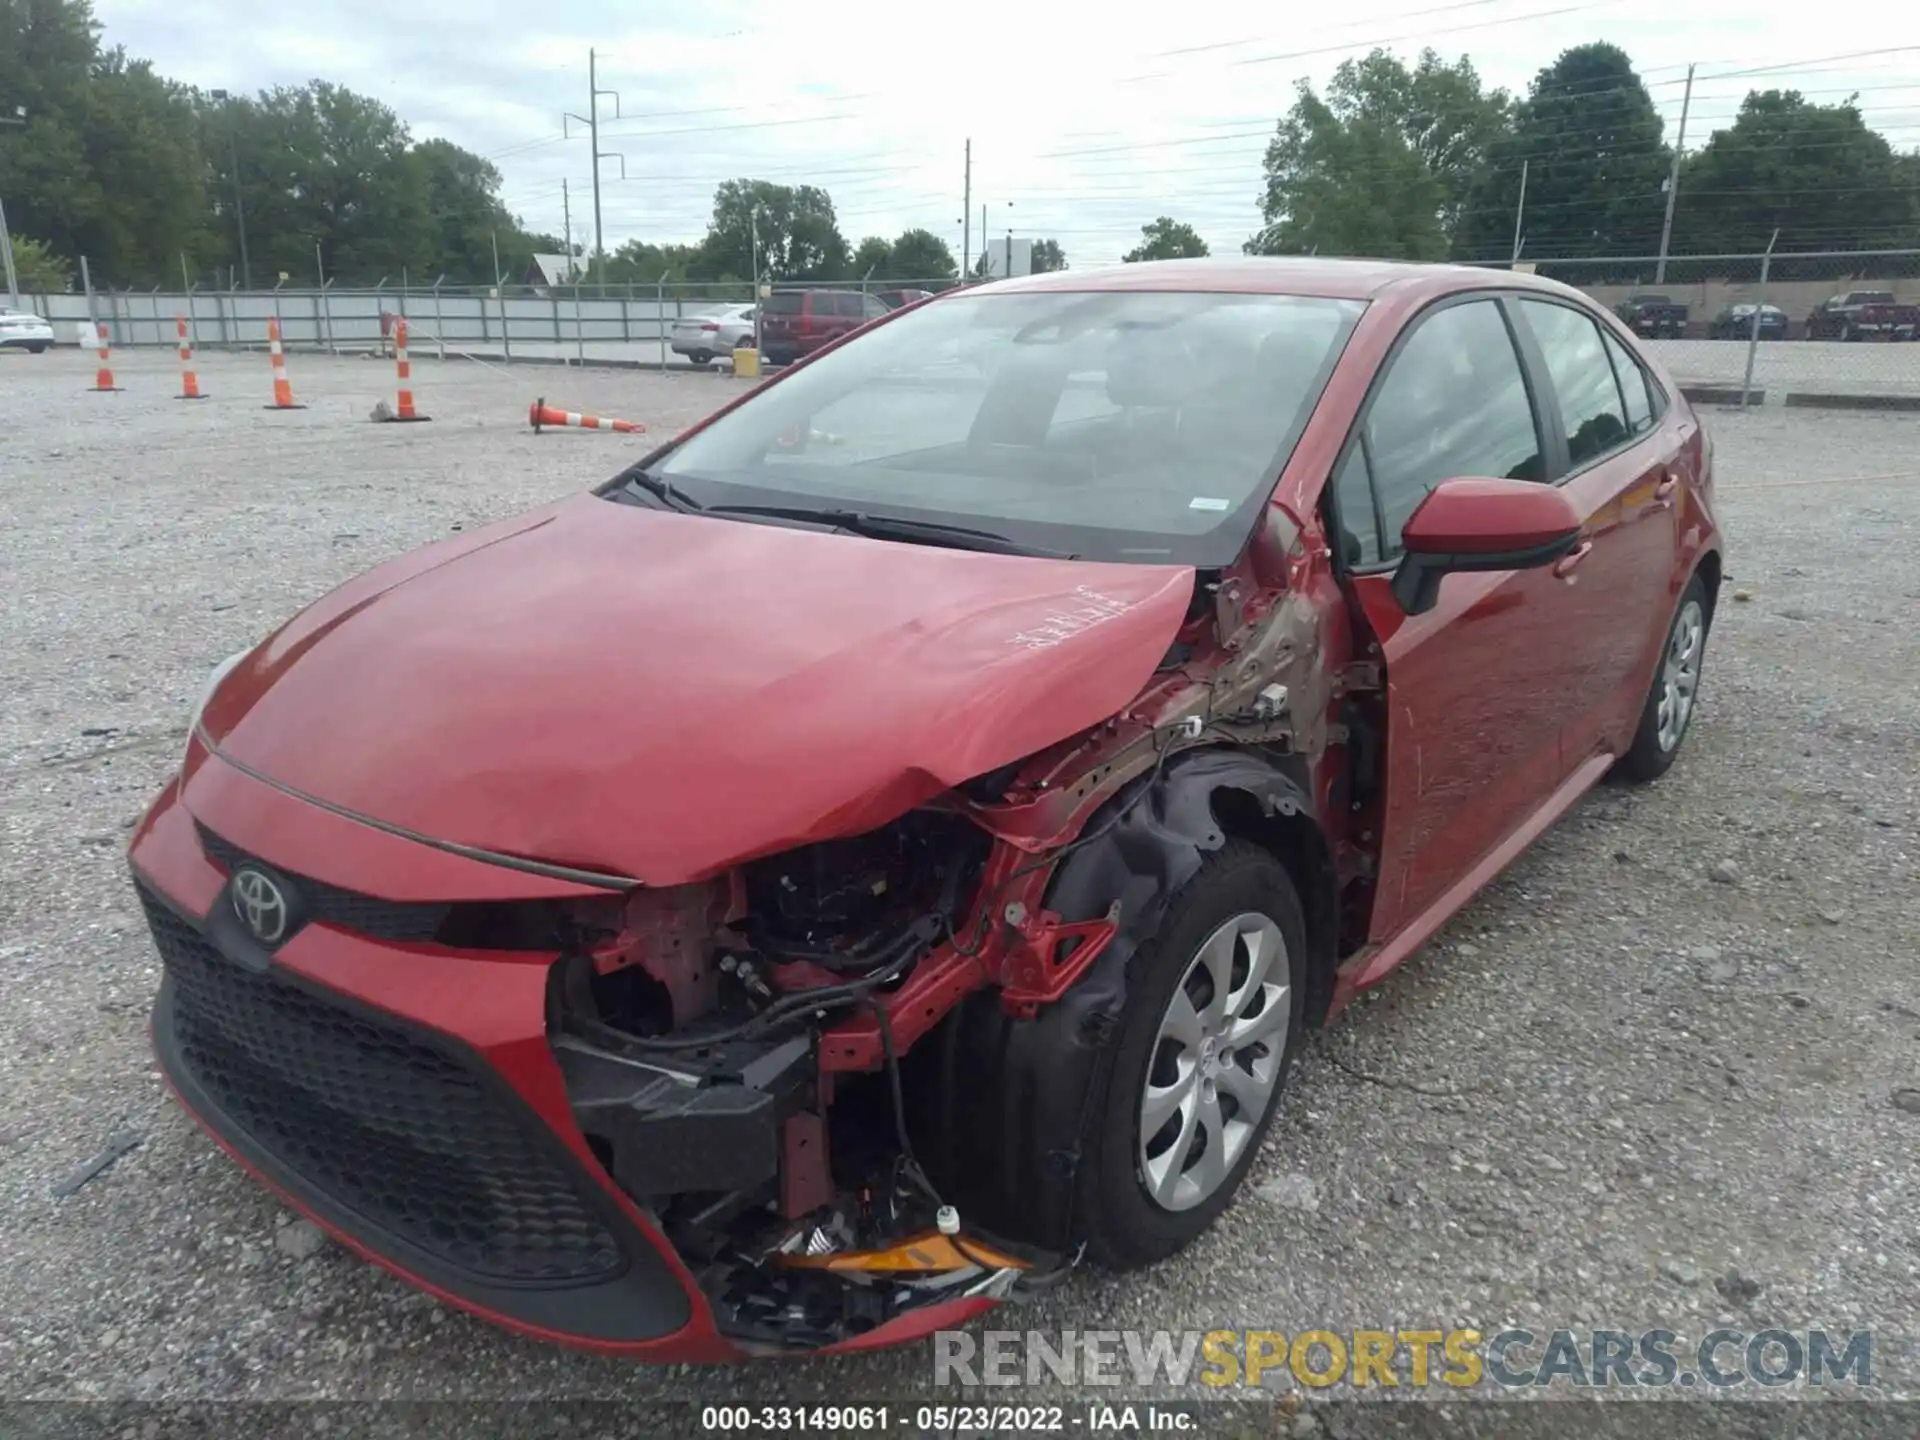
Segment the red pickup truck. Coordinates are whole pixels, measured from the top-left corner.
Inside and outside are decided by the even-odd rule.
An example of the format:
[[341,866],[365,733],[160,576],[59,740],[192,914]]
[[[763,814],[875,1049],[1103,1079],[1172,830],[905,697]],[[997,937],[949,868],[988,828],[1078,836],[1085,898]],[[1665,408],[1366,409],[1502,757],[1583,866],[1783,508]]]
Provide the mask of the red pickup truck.
[[1920,340],[1920,305],[1899,302],[1890,290],[1856,290],[1833,296],[1816,307],[1808,318],[1805,337],[1810,340]]

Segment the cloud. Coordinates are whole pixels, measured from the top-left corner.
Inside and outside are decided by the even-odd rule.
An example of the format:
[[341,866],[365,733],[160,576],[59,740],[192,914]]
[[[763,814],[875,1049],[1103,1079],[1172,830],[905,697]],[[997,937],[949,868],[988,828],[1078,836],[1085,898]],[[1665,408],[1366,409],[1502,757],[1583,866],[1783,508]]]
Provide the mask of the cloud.
[[[1382,43],[1410,58],[1426,43],[1448,56],[1469,53],[1486,81],[1518,91],[1563,49],[1607,34],[1625,43],[1673,131],[1687,62],[1699,61],[1690,145],[1730,120],[1747,85],[1795,86],[1829,102],[1858,87],[1867,117],[1903,149],[1920,144],[1920,56],[1895,54],[1815,67],[1809,58],[1920,41],[1920,22],[1899,28],[1867,0],[1835,0],[1814,10],[1705,0],[1685,8],[1654,0],[1458,0],[1433,5],[1391,0],[1304,16],[1250,0],[1151,9],[1075,0],[1045,6],[907,10],[869,0],[819,0],[805,6],[726,0],[663,0],[622,11],[580,0],[481,8],[445,0],[310,0],[295,11],[216,0],[97,0],[107,38],[190,84],[247,91],[323,77],[384,100],[421,136],[440,135],[495,159],[506,178],[506,199],[536,229],[561,229],[561,178],[569,179],[576,235],[591,234],[591,164],[584,134],[562,140],[562,112],[587,113],[587,50],[599,53],[599,84],[620,94],[602,100],[602,149],[624,158],[602,161],[604,241],[698,239],[718,181],[744,175],[827,187],[850,239],[923,225],[960,248],[964,143],[973,140],[972,242],[977,249],[983,205],[990,234],[1055,235],[1076,263],[1116,259],[1158,213],[1186,219],[1219,251],[1233,250],[1254,228],[1265,140],[1301,76],[1321,84],[1339,60]],[[1713,81],[1720,72],[1776,62],[1799,67],[1773,75]]]

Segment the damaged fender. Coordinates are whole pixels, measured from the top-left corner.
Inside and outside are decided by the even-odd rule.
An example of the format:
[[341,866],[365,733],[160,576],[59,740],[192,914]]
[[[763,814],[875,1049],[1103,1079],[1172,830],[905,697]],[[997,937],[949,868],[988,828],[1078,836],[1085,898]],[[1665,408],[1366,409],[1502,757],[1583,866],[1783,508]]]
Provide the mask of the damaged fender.
[[[1009,1019],[993,997],[978,998],[944,1038],[963,1065],[998,1060],[997,1115],[982,1119],[979,1134],[998,1133],[997,1155],[948,1134],[946,1162],[995,1177],[994,1219],[1019,1214],[1025,1230],[1042,1243],[1061,1248],[1071,1242],[1073,1180],[1099,1072],[1127,1001],[1130,961],[1142,944],[1157,931],[1173,898],[1200,867],[1205,854],[1222,848],[1228,836],[1215,806],[1222,792],[1239,792],[1269,820],[1311,815],[1312,807],[1299,760],[1246,747],[1212,746],[1185,751],[1125,787],[1088,820],[1084,833],[1099,837],[1067,857],[1051,881],[1045,908],[1066,924],[1103,918],[1118,900],[1118,932],[1074,987],[1032,1021]],[[1020,1173],[1022,1156],[1046,1156],[1043,1174]],[[1301,877],[1303,898],[1314,877]],[[965,1126],[958,1114],[939,1118]]]

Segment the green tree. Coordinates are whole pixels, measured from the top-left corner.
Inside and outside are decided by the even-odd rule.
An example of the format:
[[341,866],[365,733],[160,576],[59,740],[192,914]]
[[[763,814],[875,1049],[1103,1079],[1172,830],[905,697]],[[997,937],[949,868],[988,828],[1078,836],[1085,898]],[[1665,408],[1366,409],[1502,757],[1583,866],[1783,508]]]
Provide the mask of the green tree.
[[108,283],[148,283],[176,272],[180,251],[197,247],[206,217],[204,183],[189,93],[118,49],[102,51],[89,0],[6,0],[0,7],[0,103],[26,110],[26,125],[0,133],[0,192],[8,199],[11,223],[44,239],[63,258],[88,257],[96,276]]
[[72,269],[45,242],[15,234],[11,240],[18,286],[23,292],[37,294],[66,293],[72,286]]
[[[412,270],[429,278],[444,274],[451,283],[480,284],[493,278],[493,247],[497,237],[512,237],[503,248],[503,269],[507,247],[519,252],[520,228],[498,195],[503,179],[492,162],[438,137],[414,145],[407,157],[415,183],[423,189],[429,226],[424,250],[409,259]],[[555,251],[565,253],[564,243]]]
[[[684,283],[690,278],[700,259],[699,247],[679,244],[660,245],[635,239],[627,241],[606,257],[604,266],[592,265],[588,266],[588,279],[596,282],[604,278],[608,283],[653,285],[662,281],[675,284]],[[565,248],[556,245],[551,253]]]
[[880,279],[889,278],[893,251],[890,243],[882,237],[870,236],[862,240],[852,255],[849,271],[854,278],[869,277]]
[[[1705,146],[1683,162],[1672,249],[1677,253],[1737,253],[1763,250],[1777,226],[1779,251],[1845,248],[1897,248],[1913,244],[1920,221],[1911,175],[1884,136],[1868,128],[1853,98],[1836,105],[1809,104],[1797,91],[1749,92],[1732,126],[1716,131]],[[1905,157],[1907,168],[1915,165],[1917,157]]]
[[1664,211],[1664,184],[1671,159],[1660,117],[1626,53],[1610,43],[1598,42],[1569,49],[1537,75],[1526,98],[1517,106],[1511,131],[1492,147],[1487,168],[1473,188],[1453,251],[1462,258],[1494,258],[1509,255],[1523,171],[1527,180],[1523,221],[1526,254],[1543,258],[1646,255],[1657,249]]
[[957,265],[948,245],[932,232],[922,228],[913,228],[904,232],[892,242],[885,268],[886,278],[896,281],[947,281],[957,277]]
[[756,226],[762,272],[780,280],[838,280],[847,278],[852,261],[849,245],[839,230],[831,199],[824,190],[813,186],[788,186],[760,180],[741,179],[724,182],[716,189],[708,232],[701,245],[701,279],[748,278],[752,275],[753,234]]
[[1266,152],[1262,213],[1266,225],[1244,248],[1250,253],[1329,253],[1424,259],[1441,258],[1488,150],[1504,133],[1511,101],[1503,90],[1485,91],[1471,62],[1465,56],[1450,64],[1428,49],[1411,68],[1387,51],[1378,48],[1361,59],[1341,62],[1322,98],[1302,81],[1294,104],[1280,122]]
[[1208,256],[1209,250],[1204,240],[1188,225],[1163,215],[1142,227],[1142,243],[1123,257],[1124,262],[1132,263],[1144,261]]
[[1041,273],[1067,270],[1067,256],[1056,239],[1037,239],[1032,243],[1031,268],[1034,273]]

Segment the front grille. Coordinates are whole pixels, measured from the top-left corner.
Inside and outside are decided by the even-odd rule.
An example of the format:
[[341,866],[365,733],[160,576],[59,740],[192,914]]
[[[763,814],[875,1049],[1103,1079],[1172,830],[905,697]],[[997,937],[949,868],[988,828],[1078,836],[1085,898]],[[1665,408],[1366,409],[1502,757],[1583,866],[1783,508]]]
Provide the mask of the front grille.
[[386,941],[421,943],[435,940],[453,907],[447,903],[391,901],[334,886],[263,862],[202,825],[197,827],[202,847],[217,866],[229,873],[249,860],[264,864],[300,884],[307,919]]
[[140,895],[171,984],[171,1027],[179,1061],[219,1109],[249,1140],[316,1191],[381,1230],[477,1279],[508,1285],[575,1284],[613,1276],[626,1264],[620,1246],[583,1196],[559,1155],[513,1113],[511,1099],[469,1064],[391,1023],[347,1009],[275,973],[257,974],[227,962],[199,931],[141,886]]

